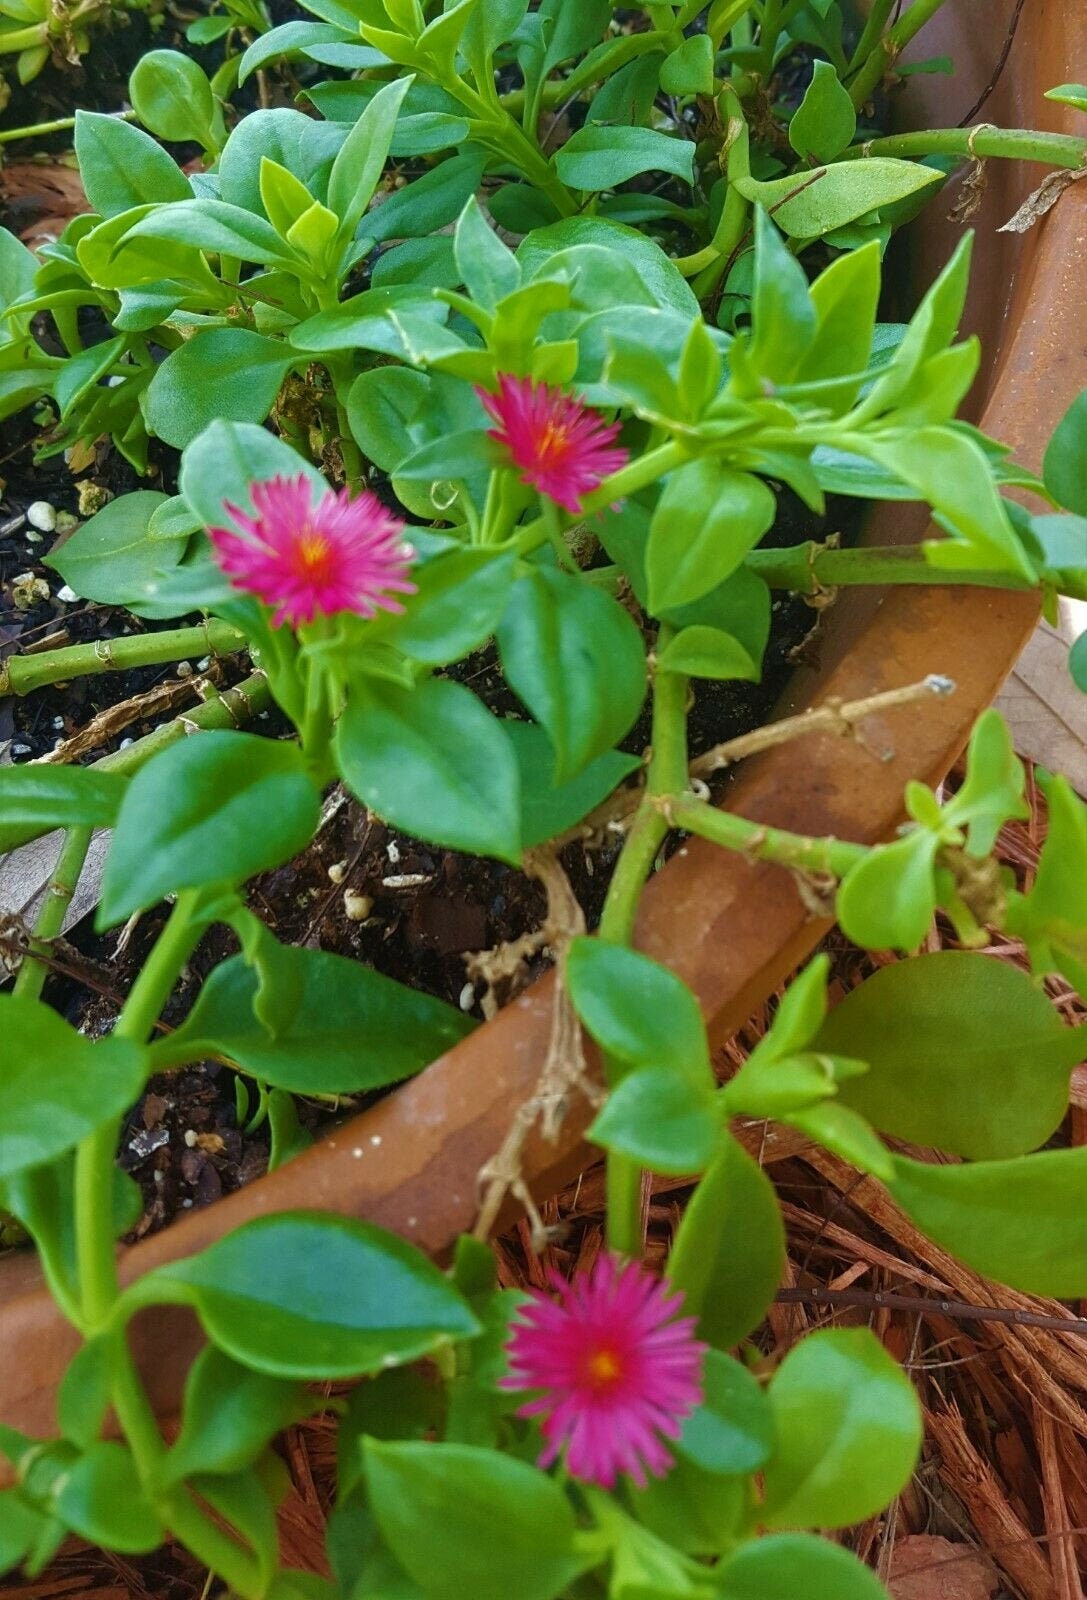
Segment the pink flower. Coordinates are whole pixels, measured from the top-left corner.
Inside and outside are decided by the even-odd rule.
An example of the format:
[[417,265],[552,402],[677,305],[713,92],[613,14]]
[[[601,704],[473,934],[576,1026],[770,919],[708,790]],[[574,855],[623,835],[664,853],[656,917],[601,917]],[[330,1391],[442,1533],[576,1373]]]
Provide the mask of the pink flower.
[[599,415],[556,386],[501,373],[497,395],[478,388],[477,394],[498,426],[488,435],[506,447],[523,480],[576,516],[582,512],[582,498],[596,489],[606,476],[627,464],[628,451],[610,447],[620,431],[618,424],[605,424]]
[[304,473],[293,479],[279,476],[254,484],[250,493],[255,514],[252,518],[228,502],[224,508],[243,532],[217,527],[208,530],[218,562],[237,588],[250,592],[274,609],[272,624],[296,627],[318,616],[350,611],[369,619],[380,609],[398,613],[404,609],[390,594],[416,592],[406,575],[414,553],[402,540],[404,526],[369,490],[352,499],[348,491],[327,491],[314,502],[312,481]]
[[683,1300],[636,1263],[623,1264],[607,1255],[600,1257],[589,1273],[569,1283],[552,1273],[557,1302],[537,1290],[514,1324],[508,1346],[510,1376],[502,1381],[507,1389],[542,1389],[542,1395],[522,1407],[518,1415],[542,1417],[541,1427],[547,1446],[538,1464],[550,1466],[565,1444],[567,1466],[573,1477],[611,1489],[619,1472],[626,1472],[643,1488],[649,1473],[660,1477],[673,1461],[661,1438],[678,1438],[684,1420],[702,1400],[702,1367],[706,1347],[693,1337],[695,1318],[675,1319]]

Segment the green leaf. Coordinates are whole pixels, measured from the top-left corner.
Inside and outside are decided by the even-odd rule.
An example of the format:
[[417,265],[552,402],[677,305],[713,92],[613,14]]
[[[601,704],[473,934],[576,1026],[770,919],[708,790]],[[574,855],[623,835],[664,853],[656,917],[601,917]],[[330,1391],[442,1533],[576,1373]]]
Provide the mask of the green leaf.
[[[283,1497],[287,1484],[282,1481],[284,1470],[276,1457],[267,1454],[256,1468],[233,1474],[196,1476],[189,1487],[202,1499],[206,1501],[247,1544],[257,1564],[259,1585],[256,1591],[267,1600],[277,1576],[281,1586],[280,1593],[301,1600],[291,1581],[297,1574],[276,1574],[279,1553],[276,1502]],[[269,1467],[276,1471],[273,1479]]]
[[1024,796],[1025,771],[1016,754],[1008,725],[998,711],[991,708],[981,714],[972,732],[967,753],[966,781],[943,809],[943,822],[946,827],[965,827],[968,831],[967,854],[982,860],[991,854],[1002,826],[1012,820],[1026,820],[1031,813]]
[[713,1473],[731,1476],[745,1476],[759,1470],[771,1455],[774,1433],[773,1418],[766,1395],[756,1378],[740,1362],[721,1351],[710,1348],[704,1357],[704,1390],[701,1404],[687,1419],[675,1447],[678,1455]]
[[856,131],[857,115],[850,96],[830,62],[816,60],[813,65],[813,75],[800,105],[789,123],[789,142],[798,155],[817,163],[830,162],[851,144]]
[[192,58],[176,51],[152,50],[139,58],[129,80],[129,94],[134,108],[142,123],[158,137],[173,142],[196,141],[213,152],[221,141],[216,137],[222,121],[210,83],[204,71]]
[[807,240],[821,237],[879,209],[907,199],[944,180],[944,174],[917,163],[889,158],[872,157],[818,168],[815,173],[802,173],[765,182],[750,178],[738,178],[735,186],[744,197],[772,212],[775,222],[788,236]]
[[224,1054],[261,1082],[302,1094],[352,1093],[384,1086],[416,1073],[465,1037],[474,1024],[457,1010],[421,992],[415,991],[358,963],[328,952],[281,947],[278,965],[298,994],[288,1023],[273,1034],[253,1014],[259,978],[241,955],[219,963],[208,977],[187,1020],[163,1045],[170,1061],[195,1060],[206,1054]]
[[[156,206],[131,226],[124,236],[126,247],[128,241],[163,240],[253,262],[281,266],[298,271],[299,260],[264,218],[218,199],[202,197],[186,201]],[[151,258],[158,261],[158,277],[163,276],[162,268],[170,264],[165,252],[156,253]]]
[[446,665],[477,649],[493,635],[504,614],[513,583],[516,560],[514,553],[464,547],[439,556],[412,569],[418,592],[406,598],[404,615],[380,623],[381,634],[406,655],[430,665]]
[[216,420],[261,423],[273,407],[285,377],[297,360],[296,354],[280,341],[244,328],[213,328],[203,330],[174,350],[157,369],[145,395],[145,417],[149,430],[178,449],[187,445]]
[[1076,109],[1087,111],[1087,84],[1066,83],[1045,92],[1045,98],[1074,106]]
[[521,281],[521,270],[516,258],[488,223],[476,199],[472,195],[461,213],[454,236],[455,257],[461,281],[477,304],[492,312],[499,302],[518,288]]
[[777,1291],[785,1265],[784,1229],[774,1189],[763,1171],[733,1137],[724,1137],[719,1154],[696,1188],[677,1231],[668,1270],[673,1286],[685,1294],[685,1311],[699,1316],[699,1334],[718,1349],[730,1349],[757,1327]]
[[117,605],[139,601],[147,592],[148,584],[179,564],[188,544],[188,533],[171,539],[150,539],[148,531],[151,515],[168,500],[162,492],[141,490],[118,496],[85,523],[46,561],[81,598]]
[[774,384],[785,383],[791,379],[812,343],[816,328],[816,312],[804,269],[786,247],[777,228],[761,206],[755,212],[755,272],[751,310],[752,320],[751,341],[748,357],[751,367],[759,377]]
[[497,635],[503,673],[512,689],[550,736],[555,750],[554,781],[561,784],[625,737],[640,712],[645,694],[646,670],[644,646],[639,631],[627,612],[601,589],[581,578],[549,567],[537,567],[517,580]]
[[125,1292],[132,1307],[161,1303],[184,1304],[194,1308],[209,1337],[221,1350],[252,1370],[275,1377],[320,1380],[358,1376],[417,1359],[448,1340],[470,1338],[478,1332],[478,1322],[444,1276],[414,1247],[374,1226],[340,1216],[287,1211],[248,1222],[198,1254],[156,1269]]
[[157,142],[139,129],[112,116],[81,110],[76,110],[75,147],[80,177],[92,209],[104,218],[110,218],[136,206],[189,199],[193,193],[189,181],[174,161]]
[[660,1541],[653,1553],[645,1546],[632,1551],[629,1539],[623,1539],[613,1561],[611,1594],[622,1600],[658,1600],[662,1594],[673,1600],[695,1600],[701,1590],[689,1566],[676,1560],[676,1550],[689,1557],[711,1556],[734,1548],[737,1536],[746,1528],[751,1513],[749,1485],[738,1478],[711,1473],[681,1456],[663,1477],[651,1477],[644,1488],[631,1491],[630,1503],[641,1523]]
[[516,252],[527,280],[551,275],[555,255],[579,245],[593,245],[612,251],[615,258],[634,270],[658,306],[678,311],[688,320],[701,314],[699,303],[689,285],[671,260],[651,238],[631,227],[596,217],[574,217],[533,230],[522,241]]
[[684,39],[682,44],[670,53],[660,67],[660,86],[666,93],[683,96],[713,94],[715,85],[715,53],[713,43],[709,35],[699,33]]
[[56,1513],[73,1532],[92,1543],[124,1553],[141,1554],[155,1549],[165,1538],[165,1529],[144,1491],[129,1448],[113,1441],[100,1441],[91,1446],[60,1479],[55,1494]]
[[[880,254],[878,243],[874,242],[839,257],[812,283],[810,292],[817,319],[815,335],[793,377],[799,383],[818,381],[864,373],[872,356],[875,322],[881,285]],[[846,407],[854,401],[862,385],[859,378],[836,395],[836,406]]]
[[897,1202],[929,1237],[981,1274],[1025,1292],[1065,1299],[1080,1297],[1087,1291],[1087,1214],[1081,1202],[1087,1177],[1087,1148],[1078,1147],[1032,1154],[1007,1160],[957,1165],[929,1165],[897,1157],[895,1181],[887,1185]]
[[1070,648],[1068,662],[1069,672],[1074,683],[1083,693],[1087,694],[1087,631],[1080,634]]
[[600,191],[612,188],[647,171],[667,172],[689,184],[694,184],[694,142],[641,127],[588,125],[574,132],[553,158],[560,179],[570,187],[586,191]]
[[700,599],[726,580],[773,523],[777,502],[768,486],[752,474],[725,467],[710,458],[698,458],[668,475],[651,523],[646,555],[649,606],[654,615]]
[[103,879],[99,925],[109,927],[179,889],[219,883],[238,884],[257,872],[288,860],[308,845],[319,820],[319,797],[297,746],[241,733],[208,731],[161,750],[133,779],[122,804]]
[[761,676],[761,663],[753,659],[744,646],[731,635],[718,629],[702,625],[683,628],[669,641],[657,659],[657,671],[674,672],[702,678],[758,682]]
[[745,1544],[717,1570],[719,1600],[793,1600],[802,1593],[805,1600],[889,1600],[888,1593],[872,1571],[846,1549],[806,1533],[784,1533],[760,1538]]
[[185,1387],[181,1431],[156,1474],[156,1485],[175,1484],[195,1474],[233,1474],[251,1465],[275,1434],[321,1407],[320,1398],[309,1394],[296,1380],[288,1381],[254,1372],[231,1359],[213,1345],[206,1346],[190,1369]]
[[624,1154],[655,1172],[677,1174],[702,1172],[716,1151],[722,1118],[717,1107],[713,1074],[708,1070],[697,1080],[688,1070],[653,1066],[636,1068],[625,1075],[613,1089],[587,1132],[587,1138],[609,1150]]
[[19,1490],[12,1488],[0,1490],[0,1576],[14,1567],[31,1552],[47,1525],[45,1517],[28,1502]]
[[693,993],[669,969],[630,948],[587,937],[576,937],[570,944],[564,973],[570,998],[586,1028],[607,1053],[632,1067],[669,1067],[697,1081],[708,1068],[709,1056],[703,1019]]
[[574,1513],[560,1486],[533,1466],[490,1450],[456,1444],[368,1441],[364,1450],[370,1502],[379,1527],[392,1552],[430,1600],[511,1600],[556,1600],[579,1568],[573,1553]]
[[501,724],[512,745],[520,774],[522,846],[527,849],[551,839],[578,823],[613,792],[625,778],[641,764],[640,758],[618,751],[607,751],[582,769],[575,778],[557,786],[552,783],[554,764],[553,748],[546,731],[537,725],[508,719]]
[[308,477],[316,494],[326,491],[329,485],[312,463],[265,429],[252,424],[216,421],[203,431],[184,451],[178,488],[203,527],[221,526],[229,517],[224,507],[230,503],[249,514],[253,509],[250,493],[252,484],[275,476]]
[[1008,912],[1008,930],[1026,939],[1033,969],[1038,974],[1060,972],[1082,996],[1087,997],[1087,808],[1064,776],[1040,775],[1048,807],[1048,831],[1031,890],[1025,897],[1012,897]]
[[868,1329],[820,1330],[806,1337],[788,1353],[769,1385],[768,1396],[776,1427],[776,1449],[764,1470],[764,1500],[759,1519],[767,1527],[810,1526],[837,1528],[858,1522],[882,1510],[908,1482],[918,1458],[923,1434],[919,1403],[906,1376]]
[[85,1341],[66,1369],[57,1394],[57,1420],[61,1435],[81,1450],[88,1450],[100,1438],[110,1405],[117,1364],[117,1345],[107,1334],[100,1334]]
[[335,746],[339,771],[351,792],[387,822],[429,842],[518,863],[521,849],[519,777],[515,759],[499,723],[464,685],[441,679],[430,679],[410,689],[390,683],[356,684],[338,726]]
[[349,240],[369,205],[384,168],[401,104],[414,79],[408,76],[383,86],[375,95],[341,147],[332,165],[328,187],[328,207],[340,217],[341,237]]
[[945,567],[992,567],[1034,581],[1034,571],[1013,528],[984,453],[971,437],[950,426],[929,426],[889,438],[850,434],[854,449],[888,467],[930,504],[944,526],[953,536],[951,540],[926,542],[925,551],[931,565]]
[[893,1175],[893,1162],[890,1154],[867,1121],[855,1111],[832,1098],[824,1098],[782,1113],[782,1119],[860,1171],[887,1180]]
[[117,774],[93,771],[89,768],[33,765],[0,767],[0,851],[5,851],[40,833],[53,828],[86,825],[98,828],[113,825],[126,788],[126,780]]
[[1087,516],[1087,387],[1072,403],[1060,421],[1048,445],[1044,460],[1043,475],[1046,488],[1061,506],[1081,516]]
[[146,1052],[127,1040],[109,1037],[91,1043],[42,1002],[10,994],[0,996],[0,1024],[9,1058],[0,1082],[0,1178],[53,1161],[101,1125],[120,1115],[137,1098],[145,1077]]
[[906,951],[914,950],[927,934],[937,903],[935,860],[941,842],[938,835],[926,829],[917,829],[893,843],[874,847],[847,875],[839,889],[835,905],[845,935],[863,947],[875,949],[895,948]]
[[1025,973],[1000,960],[978,953],[943,951],[882,968],[838,1004],[824,1024],[812,1048],[866,1060],[870,1071],[839,1086],[839,1098],[888,1135],[974,1159],[1021,1155],[1044,1143],[1060,1124],[1067,1109],[1069,1074],[1085,1050],[1082,1034],[1064,1025],[1052,1004]]

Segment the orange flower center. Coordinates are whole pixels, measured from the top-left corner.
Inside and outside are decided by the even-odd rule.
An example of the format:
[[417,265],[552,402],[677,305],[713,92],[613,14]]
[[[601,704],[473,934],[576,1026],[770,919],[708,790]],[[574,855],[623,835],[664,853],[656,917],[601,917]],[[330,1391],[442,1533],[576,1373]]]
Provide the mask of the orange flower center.
[[328,540],[320,533],[306,526],[299,535],[296,544],[295,551],[301,574],[306,577],[318,577],[327,572],[331,562],[332,551]]
[[538,439],[538,455],[541,462],[553,462],[563,456],[567,451],[569,430],[563,423],[551,420],[546,423]]
[[598,1392],[605,1391],[611,1388],[622,1379],[624,1371],[623,1363],[619,1354],[615,1349],[604,1346],[597,1349],[588,1356],[585,1367],[586,1379],[591,1388]]

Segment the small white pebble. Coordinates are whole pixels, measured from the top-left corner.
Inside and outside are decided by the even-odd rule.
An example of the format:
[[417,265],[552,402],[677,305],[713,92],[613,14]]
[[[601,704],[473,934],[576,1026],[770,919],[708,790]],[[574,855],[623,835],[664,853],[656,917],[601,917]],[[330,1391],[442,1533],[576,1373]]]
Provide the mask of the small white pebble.
[[473,982],[466,982],[459,994],[458,1001],[459,1008],[464,1012],[470,1012],[475,1003],[475,988]]
[[56,592],[56,598],[65,603],[71,603],[76,602],[79,598],[75,592],[69,585],[65,584],[60,587]]
[[430,881],[430,875],[416,873],[414,874],[401,874],[388,876],[382,879],[382,886],[388,889],[403,889],[420,887]]
[[199,660],[197,663],[197,670],[203,672],[207,670],[211,663],[211,658],[209,654]]
[[56,509],[51,503],[44,501],[35,501],[27,508],[26,517],[31,526],[43,533],[50,533],[56,530],[57,514]]
[[370,1141],[371,1145],[377,1147],[382,1144],[382,1135],[374,1135],[370,1136]]
[[30,530],[28,530],[25,536],[28,543],[35,544],[43,542],[43,534]]
[[399,847],[395,841],[390,840],[387,844],[386,849],[387,857],[390,864],[395,865],[399,863],[401,859],[401,853]]
[[176,675],[180,678],[187,678],[194,675],[194,667],[189,661],[182,661],[176,664]]
[[181,1201],[182,1209],[190,1209],[193,1205],[193,1201],[191,1198],[187,1198]]
[[185,1130],[184,1135],[184,1143],[189,1148],[195,1148],[198,1141],[198,1136],[195,1130],[190,1128]]
[[20,756],[30,754],[31,750],[31,746],[21,742],[13,742],[10,748],[13,756]]
[[344,910],[348,919],[355,922],[363,922],[368,918],[373,908],[373,897],[348,889],[344,894]]
[[119,749],[126,749],[133,745],[134,741],[131,737],[127,737],[119,742]]
[[156,1168],[153,1172],[153,1180],[156,1185],[162,1185],[165,1181],[165,1172]]
[[64,722],[63,717],[57,716],[52,719],[52,727],[58,731],[63,731],[64,727]]
[[364,1153],[363,1149],[360,1147],[354,1147],[352,1150],[352,1156],[357,1159],[362,1157]]
[[327,868],[327,875],[332,883],[338,885],[342,883],[346,874],[347,863],[345,859],[332,864]]

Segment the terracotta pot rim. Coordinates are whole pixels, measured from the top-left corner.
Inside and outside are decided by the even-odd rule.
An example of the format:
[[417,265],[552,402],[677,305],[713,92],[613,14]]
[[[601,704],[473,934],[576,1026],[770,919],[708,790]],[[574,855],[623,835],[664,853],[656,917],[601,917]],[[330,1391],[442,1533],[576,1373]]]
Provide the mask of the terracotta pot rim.
[[[1034,595],[965,590],[901,590],[844,606],[833,627],[849,648],[817,672],[799,674],[792,701],[856,698],[940,672],[957,679],[958,692],[950,699],[868,720],[863,743],[820,736],[770,752],[745,766],[725,797],[729,808],[769,824],[874,843],[894,832],[907,778],[939,781],[961,750],[976,714],[991,701],[1037,619]],[[252,1216],[299,1207],[332,1209],[365,1216],[439,1255],[473,1222],[477,1173],[497,1149],[513,1112],[531,1093],[549,1033],[551,981],[546,977],[430,1067],[284,1168],[122,1253],[125,1279],[200,1248]],[[638,927],[639,947],[672,965],[697,993],[715,1042],[734,1030],[812,948],[830,924],[811,920],[789,874],[694,842],[681,850],[647,888]],[[1087,314],[1077,280],[1087,227],[1087,185],[1074,187],[1027,240],[1007,243],[1013,295],[981,424],[1016,446],[1028,465],[1038,466],[1045,438],[1087,375]],[[0,1263],[0,1345],[7,1357],[0,1370],[0,1419],[31,1432],[49,1431],[53,1389],[76,1343],[39,1283],[34,1261],[13,1256]],[[1041,14],[1031,43],[1038,48],[1012,59],[1009,88],[1035,106],[1042,86],[1087,71],[1087,15],[1062,19],[1060,5]],[[182,1370],[197,1343],[195,1330],[180,1312],[164,1309],[140,1321],[135,1336],[157,1405],[167,1411],[176,1403]],[[535,1139],[526,1150],[525,1172],[538,1194],[551,1194],[585,1163],[584,1110],[573,1110],[555,1147]],[[995,204],[1009,216],[1031,176],[1003,174]],[[759,1128],[753,1135],[764,1160],[793,1147],[781,1130]],[[992,320],[1000,321],[1001,285],[981,283]]]

